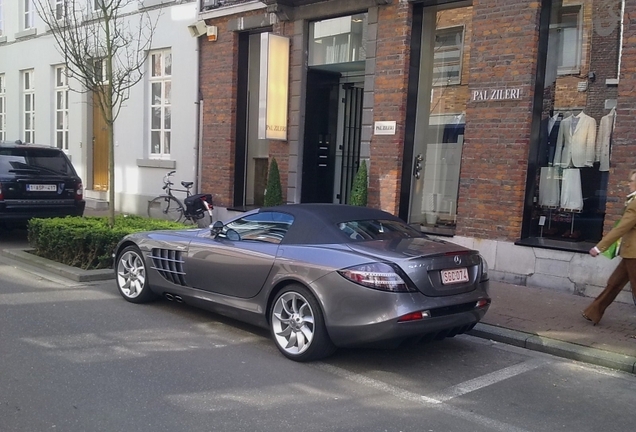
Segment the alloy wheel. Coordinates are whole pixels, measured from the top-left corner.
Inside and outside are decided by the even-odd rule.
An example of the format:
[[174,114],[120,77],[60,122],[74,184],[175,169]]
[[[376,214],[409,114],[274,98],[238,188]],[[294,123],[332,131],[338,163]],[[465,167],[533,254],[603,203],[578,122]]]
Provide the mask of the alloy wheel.
[[146,269],[142,258],[135,250],[127,250],[120,256],[117,269],[117,282],[121,292],[127,299],[133,299],[138,297],[144,289],[146,280]]
[[280,296],[273,307],[272,316],[272,327],[274,336],[279,347],[287,353],[291,355],[298,355],[304,353],[311,345],[314,338],[315,330],[314,313],[307,299],[297,292],[289,291]]

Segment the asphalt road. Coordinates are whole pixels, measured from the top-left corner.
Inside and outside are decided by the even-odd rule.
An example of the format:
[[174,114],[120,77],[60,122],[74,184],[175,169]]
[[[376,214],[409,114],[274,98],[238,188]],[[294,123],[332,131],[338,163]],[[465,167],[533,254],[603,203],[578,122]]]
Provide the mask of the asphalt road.
[[636,404],[636,376],[577,363],[468,336],[397,350],[341,350],[325,361],[301,365],[285,359],[277,350],[266,331],[183,305],[161,300],[148,305],[133,305],[119,297],[113,282],[79,284],[13,266],[11,262],[0,257],[0,431],[14,431],[304,431],[506,431],[633,431],[633,408]]

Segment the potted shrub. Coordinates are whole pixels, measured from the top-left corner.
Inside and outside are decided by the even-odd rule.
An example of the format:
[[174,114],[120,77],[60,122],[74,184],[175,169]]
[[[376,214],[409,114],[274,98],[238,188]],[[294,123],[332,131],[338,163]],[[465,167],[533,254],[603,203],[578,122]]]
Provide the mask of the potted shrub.
[[282,191],[279,171],[277,163],[275,158],[272,158],[268,174],[267,183],[264,199],[264,206],[266,207],[279,205],[283,204]]
[[351,193],[350,202],[351,205],[362,206],[366,206],[367,204],[368,189],[367,168],[366,161],[363,160],[360,165],[359,169],[354,179]]

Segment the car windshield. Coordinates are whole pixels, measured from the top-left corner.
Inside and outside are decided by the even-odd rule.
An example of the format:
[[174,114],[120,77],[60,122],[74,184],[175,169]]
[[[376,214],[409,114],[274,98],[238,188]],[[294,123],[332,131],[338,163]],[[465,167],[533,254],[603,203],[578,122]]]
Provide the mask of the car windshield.
[[75,172],[64,154],[60,151],[52,149],[36,149],[6,148],[0,150],[0,173],[28,173],[32,172],[48,174],[75,175]]
[[413,238],[423,236],[420,232],[409,226],[398,221],[388,220],[356,220],[354,221],[342,222],[338,224],[338,227],[346,236],[355,241],[376,240],[403,238]]

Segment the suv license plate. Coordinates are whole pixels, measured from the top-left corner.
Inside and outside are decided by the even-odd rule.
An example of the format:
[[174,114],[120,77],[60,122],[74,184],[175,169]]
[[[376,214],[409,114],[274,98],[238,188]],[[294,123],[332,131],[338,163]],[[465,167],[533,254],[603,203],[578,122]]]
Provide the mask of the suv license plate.
[[460,283],[469,281],[469,277],[468,275],[467,268],[456,268],[458,269],[446,270],[441,270],[441,276],[442,284],[446,285]]
[[39,191],[52,192],[56,192],[57,190],[57,185],[34,184],[27,184],[27,191],[33,191],[37,192]]

